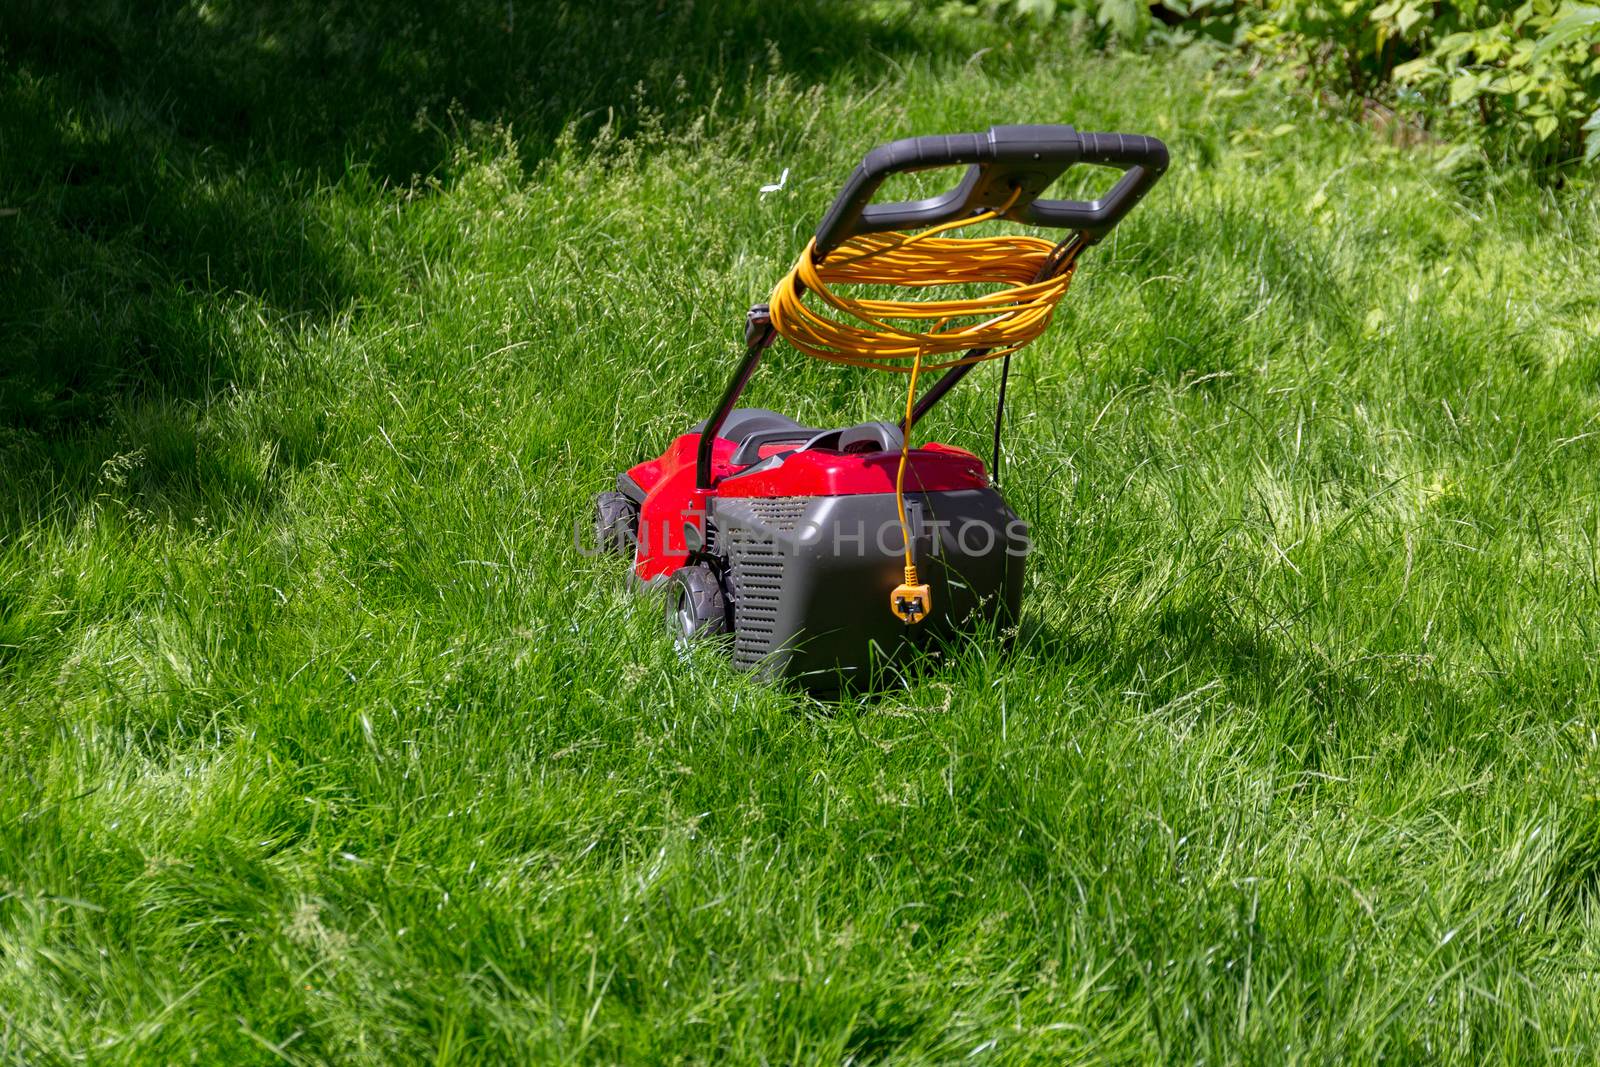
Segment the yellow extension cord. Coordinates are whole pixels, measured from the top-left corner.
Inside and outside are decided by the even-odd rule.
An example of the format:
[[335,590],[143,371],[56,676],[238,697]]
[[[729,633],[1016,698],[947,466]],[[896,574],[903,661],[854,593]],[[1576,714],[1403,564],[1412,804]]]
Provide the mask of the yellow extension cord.
[[[905,547],[905,582],[891,594],[891,610],[909,624],[919,622],[931,611],[930,589],[918,581],[904,498],[904,479],[909,453],[909,431],[919,373],[1004,357],[1035,339],[1048,327],[1056,307],[1070,286],[1076,255],[1044,281],[1034,281],[1056,247],[1053,242],[1025,235],[938,239],[937,234],[995,219],[1011,208],[1021,191],[1016,191],[1003,207],[930,228],[915,235],[871,234],[851,238],[819,262],[813,240],[774,291],[770,302],[771,324],[798,350],[824,361],[909,375],[903,443],[896,478],[896,504]],[[924,300],[853,298],[840,295],[832,287],[847,284],[924,288],[966,284],[999,285],[998,289],[974,297]],[[802,292],[814,293],[822,303],[863,325],[854,325],[812,310],[802,301]],[[985,348],[981,354],[928,363],[924,360]],[[893,325],[889,320],[908,320],[910,325],[933,321],[925,331]],[[954,326],[952,320],[981,320]]]

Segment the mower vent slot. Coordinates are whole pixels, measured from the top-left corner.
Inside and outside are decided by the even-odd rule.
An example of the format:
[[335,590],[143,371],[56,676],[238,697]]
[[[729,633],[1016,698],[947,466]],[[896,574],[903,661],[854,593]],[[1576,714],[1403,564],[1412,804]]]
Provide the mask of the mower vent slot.
[[812,498],[780,498],[751,500],[749,507],[757,524],[754,529],[729,528],[723,531],[721,540],[727,551],[734,603],[735,623],[734,662],[741,667],[755,667],[774,649],[781,601],[785,590],[787,551],[772,537],[794,531]]
[[789,532],[795,529],[806,508],[811,502],[812,498],[807,497],[758,499],[751,502],[751,508],[756,516],[778,531]]
[[742,535],[728,537],[730,568],[733,582],[735,621],[734,662],[741,667],[754,667],[772,650],[784,580],[784,563],[782,549],[772,542],[760,539],[758,533],[739,531]]

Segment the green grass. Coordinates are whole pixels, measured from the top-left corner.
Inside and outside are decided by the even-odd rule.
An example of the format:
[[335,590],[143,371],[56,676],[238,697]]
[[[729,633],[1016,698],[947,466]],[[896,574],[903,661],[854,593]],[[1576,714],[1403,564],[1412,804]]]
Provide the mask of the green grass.
[[[1110,59],[982,23],[815,4],[501,5],[441,13],[409,3],[373,16],[335,4],[88,5],[68,18],[22,3],[0,19],[0,362],[0,1058],[17,1063],[314,1062],[1593,1062],[1600,1044],[1600,207],[1584,191],[1548,192],[1507,174],[1464,187],[1355,128],[1175,54]],[[754,681],[710,653],[681,660],[616,563],[573,550],[592,492],[707,412],[729,369],[745,307],[766,294],[863,150],[894,135],[1056,120],[1167,138],[1172,172],[1111,240],[1091,251],[1053,331],[1016,363],[1006,491],[1036,531],[1024,622],[1012,651],[980,643],[903,689],[831,706]],[[748,398],[827,425],[893,412],[903,382],[811,364],[780,348]],[[940,410],[931,433],[982,450],[993,369]],[[756,195],[789,166],[782,194]]]

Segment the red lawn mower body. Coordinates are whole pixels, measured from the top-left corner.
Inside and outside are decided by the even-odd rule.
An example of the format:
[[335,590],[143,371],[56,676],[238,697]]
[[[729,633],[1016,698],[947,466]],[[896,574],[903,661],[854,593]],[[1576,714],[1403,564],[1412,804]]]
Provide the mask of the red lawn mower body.
[[[694,477],[699,431],[680,435],[661,457],[636,465],[619,478],[620,491],[639,503],[640,531],[633,575],[644,584],[663,578],[691,562],[691,542],[704,534],[706,517],[714,499],[762,500],[893,494],[900,452],[878,450],[847,452],[822,448],[796,453],[792,445],[770,444],[759,447],[756,460],[780,458],[783,462],[754,471],[755,463],[736,464],[731,461],[741,442],[718,436],[713,443],[715,487],[709,491],[697,489]],[[990,483],[982,461],[972,452],[931,441],[910,451],[905,484],[918,492],[987,489]]]
[[[900,458],[897,428],[881,423],[830,431],[802,427],[763,409],[737,409],[711,445],[713,485],[707,491],[695,484],[701,430],[681,434],[663,455],[619,475],[617,492],[637,507],[633,575],[641,584],[670,584],[688,618],[671,617],[682,637],[730,631],[735,665],[796,678],[815,691],[837,691],[896,663],[913,647],[933,652],[959,630],[1011,625],[1020,609],[1028,529],[992,487],[981,459],[965,450],[931,442],[909,451],[906,478],[907,515],[915,548],[938,609],[920,625],[910,628],[885,608],[902,577],[904,544],[893,487]],[[774,429],[779,421],[793,427],[783,439],[751,443],[752,424]],[[709,579],[687,588],[684,580]]]

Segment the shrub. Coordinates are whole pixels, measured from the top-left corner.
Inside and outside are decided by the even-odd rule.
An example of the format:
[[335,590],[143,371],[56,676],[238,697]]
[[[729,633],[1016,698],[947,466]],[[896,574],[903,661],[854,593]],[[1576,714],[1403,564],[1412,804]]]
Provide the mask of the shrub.
[[1163,36],[1206,33],[1302,72],[1315,89],[1379,100],[1468,146],[1515,155],[1540,170],[1600,158],[1600,6],[1566,0],[1117,0],[990,0],[987,10],[1046,20],[1067,15],[1104,44],[1139,45]]
[[1600,150],[1600,8],[1561,0],[1387,0],[1383,3],[1317,0],[1268,0],[1250,34],[1257,46],[1305,63],[1314,76],[1350,92],[1383,97],[1442,126],[1468,142],[1513,152],[1537,166],[1559,165],[1583,156],[1592,163]]

